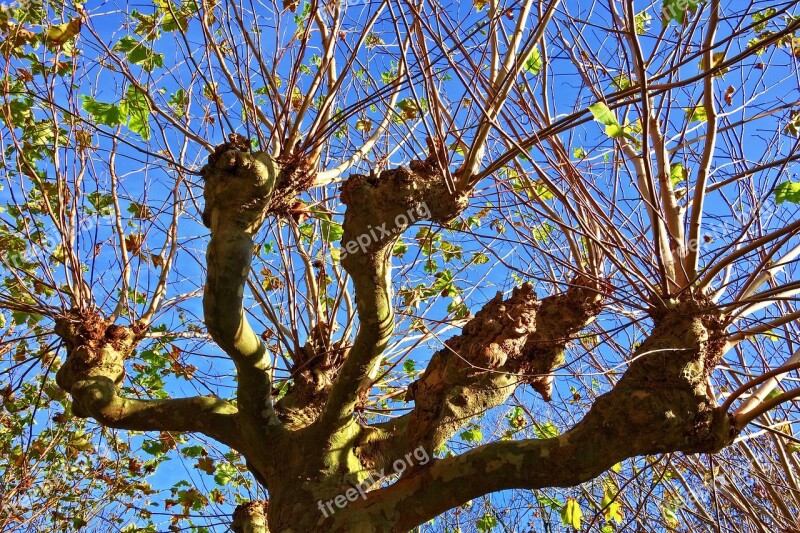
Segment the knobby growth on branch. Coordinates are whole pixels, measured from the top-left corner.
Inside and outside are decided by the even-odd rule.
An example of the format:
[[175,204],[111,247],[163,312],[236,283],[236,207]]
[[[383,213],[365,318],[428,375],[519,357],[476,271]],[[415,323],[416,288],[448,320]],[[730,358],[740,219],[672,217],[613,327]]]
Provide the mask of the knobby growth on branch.
[[[434,519],[441,530],[460,526],[466,514],[478,529],[566,526],[607,531],[637,527],[677,528],[679,510],[687,528],[708,529],[745,523],[764,530],[795,529],[800,497],[792,374],[800,368],[797,331],[800,184],[790,177],[798,158],[797,1],[771,6],[666,1],[644,8],[629,1],[591,4],[487,0],[466,5],[437,2],[284,2],[283,6],[181,1],[125,12],[62,4],[0,6],[4,95],[1,106],[4,185],[0,232],[0,335],[0,447],[9,471],[0,478],[0,509],[20,508],[15,516],[0,511],[0,524],[52,530],[86,526],[103,508],[43,495],[100,490],[83,479],[106,483],[115,521],[155,528],[146,478],[172,457],[190,464],[201,482],[177,481],[162,500],[173,529],[221,514],[234,532],[331,531],[405,532]],[[488,496],[502,490],[511,496],[505,513],[497,512]],[[25,496],[36,493],[53,511],[48,519]]]

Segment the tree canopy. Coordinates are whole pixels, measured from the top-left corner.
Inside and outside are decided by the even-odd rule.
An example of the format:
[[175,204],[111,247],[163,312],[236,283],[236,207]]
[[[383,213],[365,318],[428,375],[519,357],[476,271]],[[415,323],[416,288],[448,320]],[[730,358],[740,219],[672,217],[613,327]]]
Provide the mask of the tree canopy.
[[800,7],[798,2],[500,0],[328,1],[160,0],[144,3],[22,0],[0,6],[0,132],[0,528],[10,531],[461,531],[646,530],[793,531],[800,527],[800,475],[798,431],[800,187],[796,173],[800,142]]

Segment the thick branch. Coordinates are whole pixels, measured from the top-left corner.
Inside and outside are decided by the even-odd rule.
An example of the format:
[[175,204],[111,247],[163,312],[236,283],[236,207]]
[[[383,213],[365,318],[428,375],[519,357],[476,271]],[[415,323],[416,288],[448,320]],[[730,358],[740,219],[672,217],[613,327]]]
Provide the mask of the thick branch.
[[222,145],[209,159],[209,164],[203,169],[205,206],[202,220],[212,230],[207,252],[208,272],[204,292],[203,305],[206,324],[210,335],[233,360],[237,368],[238,384],[237,397],[241,411],[253,417],[271,418],[273,414],[270,402],[271,381],[269,373],[270,361],[264,343],[250,326],[242,305],[245,284],[249,273],[253,250],[253,237],[263,222],[268,210],[278,174],[278,166],[266,153],[251,154],[240,151],[228,145]]
[[407,451],[421,446],[430,451],[438,447],[473,418],[503,403],[521,383],[530,383],[548,402],[551,396],[552,371],[564,364],[564,347],[597,316],[601,307],[597,283],[580,276],[566,292],[537,301],[533,288],[527,284],[515,289],[509,299],[503,300],[500,293],[477,313],[476,317],[466,324],[461,334],[448,340],[443,349],[434,354],[424,373],[409,387],[407,398],[416,402],[413,411],[397,420],[365,432],[361,455],[363,459],[379,468],[387,466]]
[[731,443],[737,431],[729,414],[717,407],[706,378],[718,361],[722,347],[722,321],[702,310],[703,302],[686,302],[653,316],[656,325],[650,337],[637,349],[629,369],[613,389],[596,400],[584,419],[566,433],[551,439],[494,442],[475,449],[463,455],[433,462],[429,467],[415,470],[389,487],[369,493],[364,501],[357,501],[333,519],[332,531],[359,531],[358,524],[370,524],[371,531],[406,531],[447,510],[487,493],[514,488],[526,489],[573,486],[594,478],[619,461],[631,457],[679,451],[689,453],[714,452]]
[[119,396],[116,386],[109,378],[97,376],[73,384],[71,390],[73,401],[73,413],[89,415],[104,426],[122,429],[144,431],[196,432],[204,434],[233,447],[237,447],[236,430],[234,419],[237,412],[236,407],[220,398],[209,396],[162,400],[138,400]]
[[370,531],[404,532],[454,507],[485,494],[508,489],[532,489],[548,487],[571,487],[595,478],[615,464],[630,457],[677,451],[692,452],[714,452],[732,442],[730,419],[722,411],[716,411],[705,420],[701,435],[693,435],[688,425],[671,424],[662,411],[660,424],[654,419],[636,420],[635,401],[648,401],[651,393],[639,391],[628,402],[618,402],[620,395],[608,396],[569,432],[552,439],[492,442],[462,455],[434,462],[431,467],[386,488],[368,494],[363,505],[359,500],[346,510],[351,512],[338,517],[341,521],[333,527],[332,531],[360,531],[357,524],[370,524]]
[[118,387],[124,378],[124,364],[141,338],[141,332],[135,327],[114,326],[97,314],[76,312],[57,318],[55,331],[64,342],[68,357],[56,375],[56,381],[61,388],[72,395],[72,411],[76,416],[93,418],[105,426],[123,429],[149,431],[200,432],[234,447],[238,445],[235,423],[236,407],[221,399],[209,396],[161,400],[142,400],[126,398],[119,395]]
[[412,161],[410,169],[404,168],[381,172],[380,176],[352,175],[343,186],[341,200],[347,207],[343,227],[342,264],[352,278],[356,294],[359,329],[352,348],[334,384],[320,422],[325,426],[333,427],[349,422],[360,393],[369,385],[379,367],[383,351],[394,329],[394,313],[392,307],[391,266],[391,249],[397,238],[413,223],[422,219],[430,219],[442,223],[449,221],[466,207],[467,197],[448,191],[440,169],[440,159],[444,156],[443,147],[437,147],[429,140],[431,154],[427,161]]

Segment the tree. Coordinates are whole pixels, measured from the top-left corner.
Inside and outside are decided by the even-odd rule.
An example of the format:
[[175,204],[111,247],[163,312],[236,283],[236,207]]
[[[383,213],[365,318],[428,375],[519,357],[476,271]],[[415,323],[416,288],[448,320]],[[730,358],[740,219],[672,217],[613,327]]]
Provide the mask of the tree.
[[[3,379],[0,444],[5,463],[0,521],[23,530],[116,529],[210,528],[229,521],[227,511],[236,531],[408,531],[440,516],[434,528],[475,527],[550,528],[553,520],[575,529],[650,526],[797,528],[796,399],[800,392],[788,386],[800,365],[797,347],[800,183],[793,177],[800,133],[797,2],[724,5],[717,1],[609,2],[389,2],[265,3],[157,0],[151,7],[27,2],[2,7],[4,203],[0,227]],[[180,458],[194,472],[159,495],[146,479]],[[475,505],[496,491],[507,498]]]

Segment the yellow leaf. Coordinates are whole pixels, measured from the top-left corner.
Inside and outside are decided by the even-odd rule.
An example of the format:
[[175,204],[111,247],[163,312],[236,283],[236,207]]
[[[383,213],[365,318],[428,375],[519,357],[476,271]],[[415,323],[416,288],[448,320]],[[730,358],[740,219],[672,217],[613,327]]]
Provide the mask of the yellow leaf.
[[67,23],[50,26],[47,30],[46,37],[48,42],[57,45],[63,45],[71,39],[79,34],[82,24],[80,18],[74,18]]
[[569,526],[577,530],[580,530],[583,516],[580,504],[575,499],[569,498],[561,511],[561,516],[563,525]]
[[603,513],[606,521],[614,521],[618,524],[621,524],[623,520],[623,515],[620,502],[614,499],[614,494],[610,491],[606,490],[601,505],[603,509]]
[[369,134],[373,127],[372,121],[368,119],[359,119],[356,123],[355,127],[357,131],[361,131],[365,133],[365,134]]

